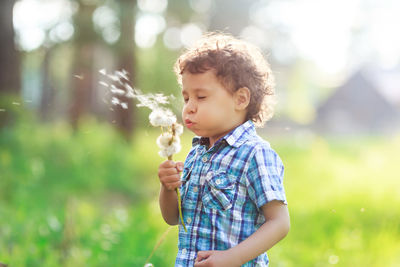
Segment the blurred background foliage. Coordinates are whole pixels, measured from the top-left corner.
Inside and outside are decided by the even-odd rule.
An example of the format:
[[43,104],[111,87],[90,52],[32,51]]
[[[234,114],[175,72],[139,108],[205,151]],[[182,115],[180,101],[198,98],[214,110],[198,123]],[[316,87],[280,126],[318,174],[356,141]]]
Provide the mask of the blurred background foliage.
[[[173,266],[177,248],[177,229],[168,227],[163,221],[157,204],[158,190],[157,167],[163,159],[159,158],[155,142],[158,132],[148,125],[148,110],[136,108],[136,103],[126,100],[128,107],[110,106],[110,97],[100,83],[99,69],[128,71],[133,86],[145,92],[158,92],[176,96],[170,107],[179,115],[181,106],[180,91],[172,67],[179,53],[207,31],[224,31],[252,42],[262,49],[275,72],[279,102],[274,119],[258,132],[276,148],[286,166],[285,182],[292,224],[290,235],[269,252],[273,266],[397,266],[400,262],[400,212],[398,151],[400,147],[399,119],[400,101],[400,39],[396,29],[400,22],[398,1],[358,0],[345,1],[275,0],[186,0],[5,0],[0,2],[1,23],[0,64],[0,262],[13,266],[142,266],[165,231],[170,230],[151,260],[154,266]],[[192,135],[187,131],[182,138],[183,149],[174,159],[183,161],[190,148]]]

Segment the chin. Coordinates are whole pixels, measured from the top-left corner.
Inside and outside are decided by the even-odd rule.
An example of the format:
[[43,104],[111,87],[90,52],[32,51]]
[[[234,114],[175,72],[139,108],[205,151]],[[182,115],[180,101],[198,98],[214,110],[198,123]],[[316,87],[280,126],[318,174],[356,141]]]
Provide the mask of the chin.
[[204,137],[208,137],[206,132],[199,129],[188,129],[195,134],[197,136]]

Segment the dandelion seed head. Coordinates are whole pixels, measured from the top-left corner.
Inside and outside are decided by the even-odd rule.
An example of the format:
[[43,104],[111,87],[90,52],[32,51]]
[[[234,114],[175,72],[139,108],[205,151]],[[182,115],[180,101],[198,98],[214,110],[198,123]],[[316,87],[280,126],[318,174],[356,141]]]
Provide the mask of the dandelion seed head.
[[181,147],[180,143],[172,143],[170,146],[166,147],[159,151],[159,155],[162,157],[168,158],[168,157],[173,155],[174,154],[178,153],[181,149]]
[[175,123],[174,128],[175,126],[175,132],[176,136],[179,136],[183,134],[183,129],[184,131],[183,125],[179,124],[180,123]]
[[151,263],[148,263],[143,266],[145,267],[153,267],[155,266]]
[[178,136],[173,136],[171,132],[163,132],[157,139],[157,145],[162,149],[166,148],[166,147],[170,146],[170,143],[172,139],[172,143],[171,145],[175,143],[180,143],[180,140]]
[[170,110],[161,108],[157,108],[152,111],[149,116],[150,123],[155,127],[167,127],[172,126],[172,124],[176,123],[176,117]]

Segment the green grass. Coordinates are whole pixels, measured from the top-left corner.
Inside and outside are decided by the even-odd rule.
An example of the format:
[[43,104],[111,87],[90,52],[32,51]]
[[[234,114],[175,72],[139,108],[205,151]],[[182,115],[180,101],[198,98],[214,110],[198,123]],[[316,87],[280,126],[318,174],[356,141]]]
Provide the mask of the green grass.
[[[158,132],[149,127],[138,131],[133,143],[126,143],[107,125],[88,120],[76,134],[64,122],[53,125],[38,125],[30,123],[20,123],[11,128],[0,129],[0,262],[15,266],[142,266],[160,237],[170,227],[162,221],[157,201],[159,186],[157,175],[158,164],[163,160],[158,156],[155,142]],[[328,141],[318,137],[296,142],[292,139],[270,141],[285,163],[285,185],[291,218],[291,229],[289,235],[269,252],[272,266],[397,266],[400,262],[400,195],[397,191],[400,187],[398,153],[400,146],[400,136],[387,139],[371,139]],[[177,230],[174,226],[151,260],[155,267],[173,266],[177,247]],[[191,135],[187,133],[183,138],[183,151],[176,156],[175,160],[184,160],[185,154],[190,149]]]

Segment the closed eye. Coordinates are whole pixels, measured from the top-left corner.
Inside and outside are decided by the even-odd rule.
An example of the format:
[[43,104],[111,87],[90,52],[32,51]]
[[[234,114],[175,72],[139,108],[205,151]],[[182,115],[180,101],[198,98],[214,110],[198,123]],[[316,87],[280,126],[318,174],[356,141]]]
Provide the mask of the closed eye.
[[206,96],[198,96],[197,98],[200,100],[205,99],[206,99]]

